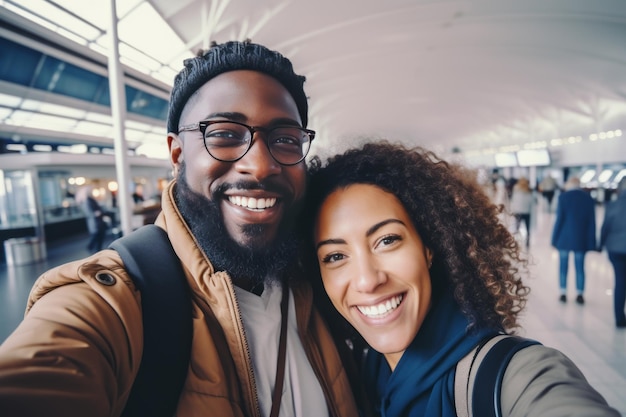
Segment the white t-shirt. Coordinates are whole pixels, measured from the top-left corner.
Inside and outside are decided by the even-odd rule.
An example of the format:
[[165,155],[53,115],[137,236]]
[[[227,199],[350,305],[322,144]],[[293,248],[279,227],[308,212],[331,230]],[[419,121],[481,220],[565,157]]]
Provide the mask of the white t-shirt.
[[[281,321],[280,307],[283,288],[278,284],[270,285],[266,285],[262,295],[258,296],[242,289],[235,287],[248,344],[250,349],[257,391],[262,415],[269,416],[272,405],[272,398],[275,382]],[[328,417],[328,410],[322,389],[305,353],[298,334],[293,294],[291,294],[289,302],[285,375],[279,415],[283,417]]]

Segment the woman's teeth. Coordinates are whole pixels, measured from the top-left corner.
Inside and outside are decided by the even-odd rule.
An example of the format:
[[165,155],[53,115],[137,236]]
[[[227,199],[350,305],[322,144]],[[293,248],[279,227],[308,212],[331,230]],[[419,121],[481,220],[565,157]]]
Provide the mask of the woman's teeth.
[[277,199],[275,198],[259,198],[239,196],[229,196],[228,199],[232,204],[250,209],[260,210],[273,207],[276,203]]
[[366,316],[372,318],[379,318],[386,315],[397,308],[402,301],[404,295],[400,295],[393,297],[385,302],[378,305],[372,306],[357,306],[360,312]]

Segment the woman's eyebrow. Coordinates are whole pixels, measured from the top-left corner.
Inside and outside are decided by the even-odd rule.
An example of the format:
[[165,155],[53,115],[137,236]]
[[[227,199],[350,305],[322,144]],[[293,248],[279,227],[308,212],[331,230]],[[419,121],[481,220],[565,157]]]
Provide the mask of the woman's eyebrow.
[[386,225],[392,223],[398,223],[406,227],[405,223],[398,219],[395,219],[391,218],[377,223],[371,227],[367,230],[366,235],[368,237],[375,233],[377,230]]
[[[366,237],[368,237],[375,233],[379,229],[388,224],[393,223],[397,223],[406,226],[405,223],[398,219],[388,219],[375,224],[366,231]],[[321,246],[329,244],[344,244],[347,242],[343,239],[339,238],[331,238],[333,239],[328,239],[318,242],[316,246],[317,251]]]
[[320,247],[324,245],[331,244],[344,244],[347,242],[343,239],[329,239],[325,240],[318,242],[316,246],[316,250],[319,250]]

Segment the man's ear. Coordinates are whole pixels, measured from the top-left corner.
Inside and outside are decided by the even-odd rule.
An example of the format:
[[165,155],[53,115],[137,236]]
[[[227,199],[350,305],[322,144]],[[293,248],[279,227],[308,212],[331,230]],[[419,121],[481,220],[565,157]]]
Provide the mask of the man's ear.
[[182,139],[176,134],[170,132],[167,137],[170,160],[173,167],[174,177],[176,177],[178,172],[179,172],[180,166],[184,159]]

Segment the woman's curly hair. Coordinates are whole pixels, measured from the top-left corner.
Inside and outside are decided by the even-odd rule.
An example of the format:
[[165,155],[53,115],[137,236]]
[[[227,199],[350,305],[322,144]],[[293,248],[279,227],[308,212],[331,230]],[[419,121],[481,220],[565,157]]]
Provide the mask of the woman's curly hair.
[[[354,184],[372,184],[394,194],[406,209],[424,243],[434,253],[431,275],[435,297],[439,290],[451,289],[464,314],[468,317],[471,326],[485,326],[512,331],[519,326],[518,315],[525,305],[529,289],[521,281],[519,268],[526,266],[527,262],[520,254],[518,243],[497,217],[503,210],[491,202],[477,181],[475,173],[460,166],[443,161],[433,153],[420,147],[408,148],[403,145],[383,141],[364,145],[328,159],[325,166],[317,156],[313,158],[309,167],[309,181],[304,213],[300,223],[306,229],[306,237],[312,245],[312,232],[321,204],[332,191]],[[310,267],[315,268],[316,261],[309,257]],[[313,252],[309,245],[309,253]]]

